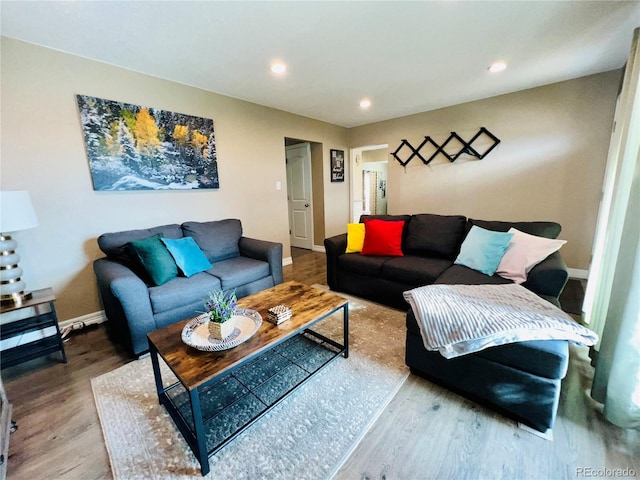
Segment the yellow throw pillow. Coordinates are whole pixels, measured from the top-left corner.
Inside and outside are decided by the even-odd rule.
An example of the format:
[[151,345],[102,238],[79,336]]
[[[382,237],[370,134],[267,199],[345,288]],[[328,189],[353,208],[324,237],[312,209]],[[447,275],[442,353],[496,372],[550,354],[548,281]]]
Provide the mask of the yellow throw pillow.
[[354,253],[361,252],[363,247],[365,235],[365,223],[348,223],[347,226],[347,244],[346,253]]

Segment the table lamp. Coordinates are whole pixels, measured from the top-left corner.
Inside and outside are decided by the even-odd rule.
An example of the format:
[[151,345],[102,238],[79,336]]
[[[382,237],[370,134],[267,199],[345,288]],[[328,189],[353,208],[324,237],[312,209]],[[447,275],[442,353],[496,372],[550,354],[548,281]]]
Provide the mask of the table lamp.
[[18,265],[20,257],[16,252],[17,242],[8,234],[10,233],[37,227],[38,221],[28,191],[0,191],[0,288],[1,304],[19,306],[33,294],[25,291],[26,284],[21,278],[23,271]]

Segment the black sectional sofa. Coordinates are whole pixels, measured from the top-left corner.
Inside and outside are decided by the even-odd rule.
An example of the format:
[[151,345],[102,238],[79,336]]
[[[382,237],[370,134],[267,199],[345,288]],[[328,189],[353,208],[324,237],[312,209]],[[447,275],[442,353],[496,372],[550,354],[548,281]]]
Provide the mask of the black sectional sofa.
[[[493,347],[479,352],[447,360],[437,352],[426,350],[414,315],[403,296],[404,292],[420,286],[432,284],[501,284],[513,282],[497,275],[489,276],[454,262],[464,240],[473,224],[488,230],[507,232],[511,226],[527,234],[554,239],[560,234],[561,226],[554,222],[510,222],[477,220],[455,215],[416,214],[412,215],[392,215],[362,216],[361,221],[375,219],[405,222],[402,239],[403,256],[391,257],[362,255],[358,253],[346,253],[347,235],[343,234],[325,239],[327,267],[327,283],[332,290],[343,292],[407,311],[406,363],[413,373],[429,379],[478,402],[489,406],[543,433],[553,426],[559,401],[560,385],[568,366],[568,342],[563,340],[529,341]],[[560,254],[556,251],[534,267],[529,273],[523,286],[558,306],[560,295],[568,279],[567,267]]]

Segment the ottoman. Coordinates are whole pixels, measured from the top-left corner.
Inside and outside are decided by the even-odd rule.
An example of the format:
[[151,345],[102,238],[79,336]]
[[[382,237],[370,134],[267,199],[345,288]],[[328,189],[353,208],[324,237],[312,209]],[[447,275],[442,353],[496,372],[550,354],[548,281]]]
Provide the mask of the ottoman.
[[564,340],[536,340],[496,346],[474,353],[450,359],[444,358],[439,352],[426,350],[412,309],[408,310],[406,321],[407,331],[405,361],[411,372],[505,415],[543,433],[552,428],[556,417],[562,380],[566,374],[568,365],[568,342]]

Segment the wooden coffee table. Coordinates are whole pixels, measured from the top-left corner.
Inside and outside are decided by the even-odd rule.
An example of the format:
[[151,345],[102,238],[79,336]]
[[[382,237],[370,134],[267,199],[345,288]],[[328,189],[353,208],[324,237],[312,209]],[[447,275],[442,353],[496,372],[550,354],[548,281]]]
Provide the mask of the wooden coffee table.
[[[203,476],[209,472],[209,458],[322,368],[341,355],[348,358],[348,301],[340,296],[296,282],[286,282],[270,289],[240,299],[237,306],[255,310],[262,316],[263,322],[258,331],[247,341],[231,349],[218,352],[199,351],[182,342],[181,333],[189,318],[152,332],[148,334],[150,353],[159,401],[167,410],[199,461]],[[343,344],[310,330],[314,324],[343,309]],[[288,305],[292,311],[292,318],[277,326],[266,321],[268,309],[279,304]],[[169,385],[164,384],[159,363],[160,356],[179,380]]]

